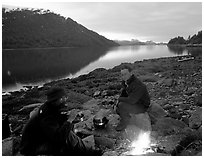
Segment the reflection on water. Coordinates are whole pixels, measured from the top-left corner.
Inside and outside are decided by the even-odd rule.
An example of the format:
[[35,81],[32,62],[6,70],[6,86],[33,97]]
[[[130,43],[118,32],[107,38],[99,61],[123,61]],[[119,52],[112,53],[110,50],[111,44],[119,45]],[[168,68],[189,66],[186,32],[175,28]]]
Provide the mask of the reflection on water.
[[125,62],[131,63],[139,60],[173,56],[190,54],[197,55],[202,53],[202,49],[196,48],[182,48],[178,47],[174,48],[163,45],[151,46],[137,46],[123,46],[115,47],[107,49],[91,48],[69,48],[35,49],[9,50],[3,50],[2,59],[2,84],[3,91],[10,91],[12,87],[14,90],[18,89],[18,84],[21,88],[22,84],[27,85],[32,83],[36,85],[43,84],[46,82],[58,79],[69,77],[76,77],[82,74],[87,73],[97,68],[104,68],[108,69]]
[[168,45],[168,47],[169,51],[175,54],[181,55],[185,52],[189,55],[195,56],[202,55],[202,47],[190,47],[180,46],[176,46]]
[[96,60],[107,52],[107,49],[91,48],[57,48],[55,49],[35,49],[13,50],[3,50],[2,61],[2,78],[3,90],[14,88],[19,85],[19,83],[23,84],[36,83],[44,83],[48,81],[59,79],[75,73],[90,63]]

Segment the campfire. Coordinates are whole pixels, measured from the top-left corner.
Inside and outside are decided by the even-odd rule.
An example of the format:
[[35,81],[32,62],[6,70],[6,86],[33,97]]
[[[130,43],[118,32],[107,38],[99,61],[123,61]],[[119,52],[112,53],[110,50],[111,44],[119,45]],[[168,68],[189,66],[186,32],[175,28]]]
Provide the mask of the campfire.
[[150,137],[151,132],[149,131],[147,132],[140,132],[137,138],[135,139],[137,140],[132,140],[134,141],[130,144],[130,148],[133,149],[128,153],[131,155],[141,155],[149,153],[153,153],[154,151],[152,150],[152,146],[155,144],[151,144],[151,135]]
[[[131,156],[143,155],[156,152],[154,149],[155,149],[156,145],[153,141],[151,137],[151,131],[145,131],[141,130],[137,133],[134,133],[134,139],[132,135],[132,138],[127,140],[129,142],[127,148],[128,151],[122,154],[122,155],[126,156],[124,155],[133,155]],[[127,134],[131,132],[126,132]]]

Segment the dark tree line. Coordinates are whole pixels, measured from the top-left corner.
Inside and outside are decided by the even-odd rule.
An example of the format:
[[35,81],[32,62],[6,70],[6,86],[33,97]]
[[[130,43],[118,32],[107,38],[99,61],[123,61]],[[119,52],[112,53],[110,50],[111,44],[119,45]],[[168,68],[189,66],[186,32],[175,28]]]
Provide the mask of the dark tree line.
[[199,31],[198,34],[193,35],[192,37],[190,36],[189,35],[188,39],[184,39],[184,38],[179,36],[172,39],[167,43],[170,44],[176,44],[174,45],[179,44],[202,44],[202,31]]
[[39,9],[36,10],[32,9],[31,10],[27,9],[15,9],[7,11],[5,8],[2,8],[2,49],[17,48],[23,48],[46,47],[69,47],[104,46],[113,46],[118,44],[88,29],[74,21],[70,18],[66,18],[54,13],[49,10],[45,10]]

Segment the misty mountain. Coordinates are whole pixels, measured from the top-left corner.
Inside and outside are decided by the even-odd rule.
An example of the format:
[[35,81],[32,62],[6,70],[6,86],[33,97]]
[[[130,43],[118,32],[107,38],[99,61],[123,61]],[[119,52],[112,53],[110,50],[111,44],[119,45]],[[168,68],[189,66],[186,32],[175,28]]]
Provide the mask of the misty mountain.
[[113,40],[120,45],[155,45],[158,43],[154,43],[156,42],[150,41],[142,42],[136,39],[132,39],[131,41],[125,40]]
[[57,14],[53,13],[48,10],[36,9],[38,10],[30,9],[32,10],[26,9],[19,9],[7,10],[6,8],[2,8],[2,49],[19,48],[32,48],[55,47],[84,47],[103,46],[101,47],[117,46],[118,44],[113,41],[109,40],[95,32],[88,29],[70,18],[66,18]]

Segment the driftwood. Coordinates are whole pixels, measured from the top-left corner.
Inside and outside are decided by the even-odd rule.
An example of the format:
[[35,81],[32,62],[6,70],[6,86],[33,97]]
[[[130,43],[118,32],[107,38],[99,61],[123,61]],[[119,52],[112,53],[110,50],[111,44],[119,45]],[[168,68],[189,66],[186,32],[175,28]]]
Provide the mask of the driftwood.
[[177,61],[180,62],[192,60],[194,60],[194,57],[188,57],[190,58],[184,57],[186,58],[183,58]]

